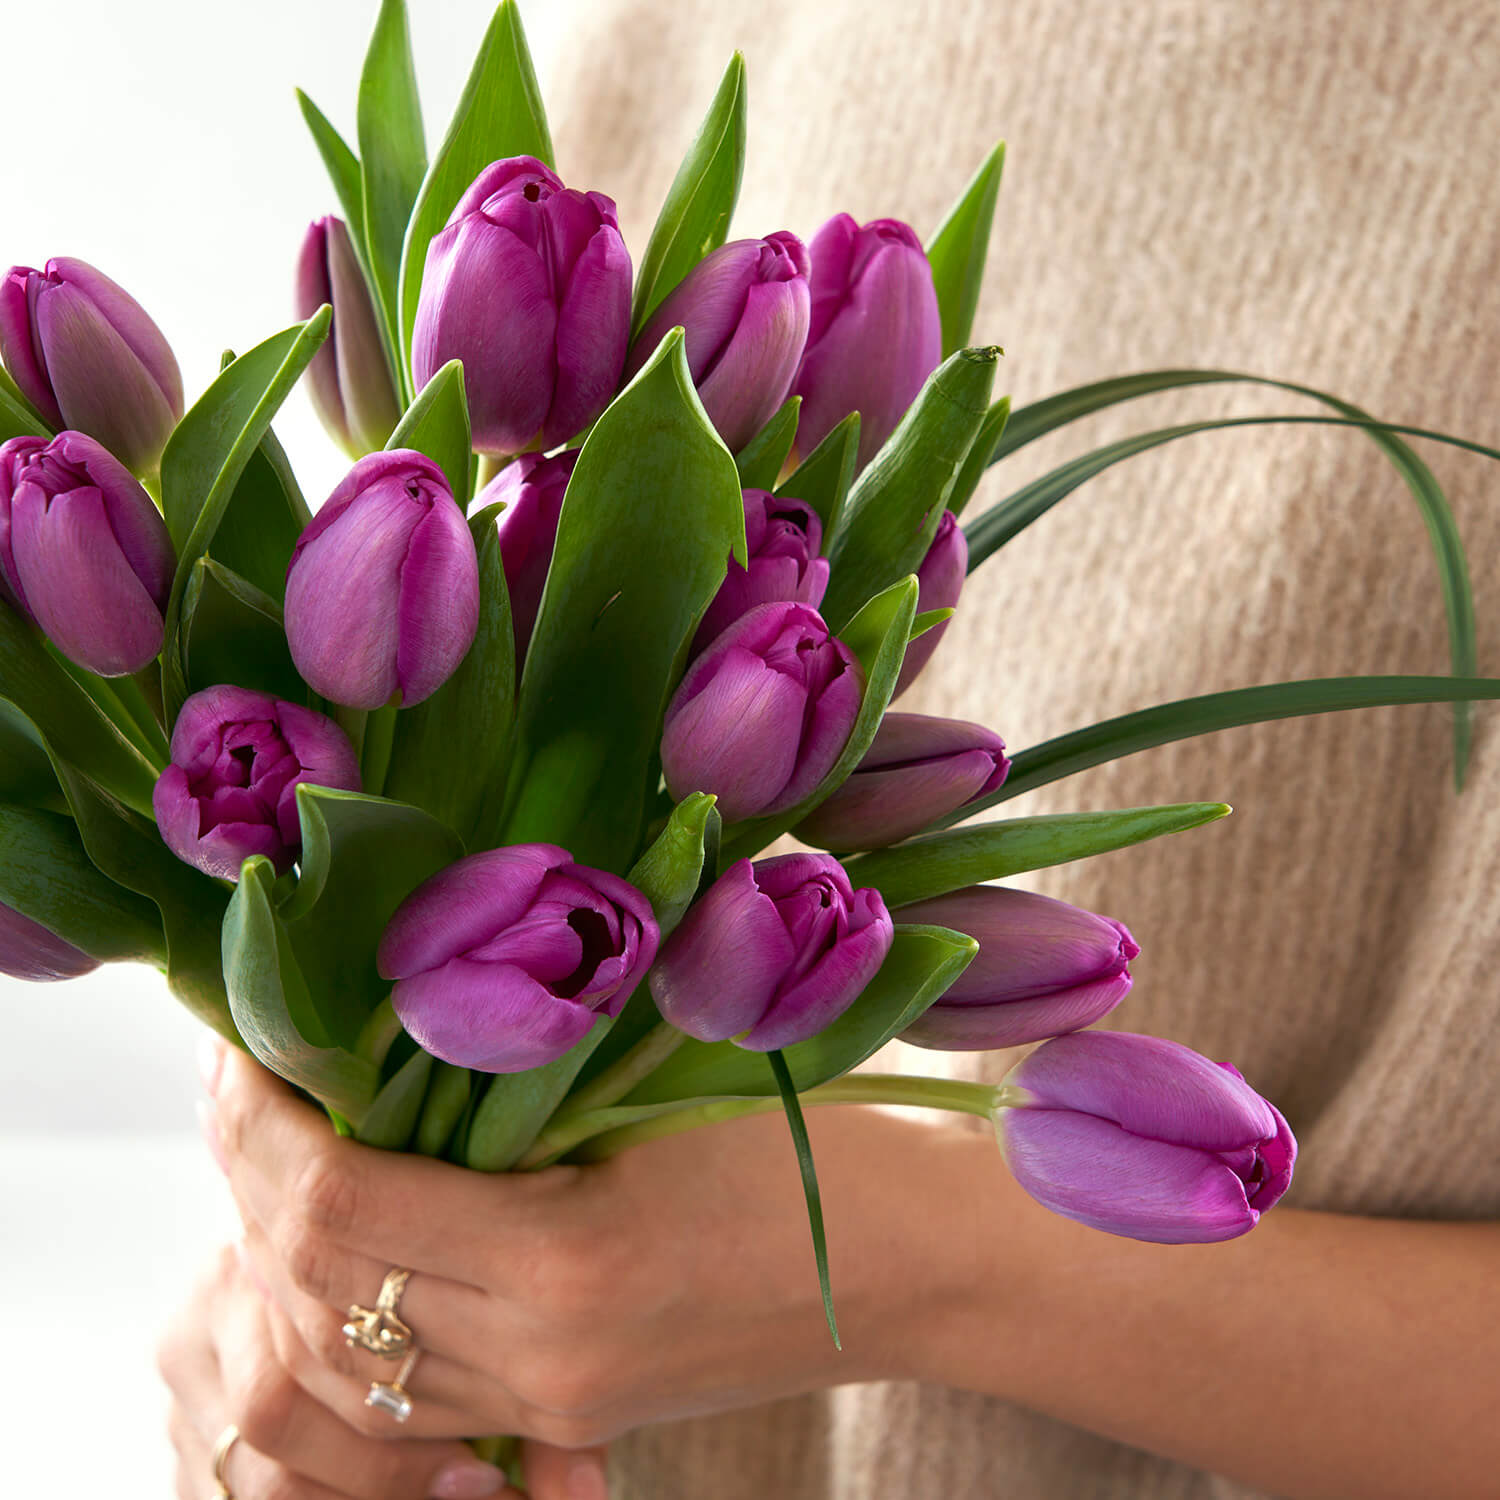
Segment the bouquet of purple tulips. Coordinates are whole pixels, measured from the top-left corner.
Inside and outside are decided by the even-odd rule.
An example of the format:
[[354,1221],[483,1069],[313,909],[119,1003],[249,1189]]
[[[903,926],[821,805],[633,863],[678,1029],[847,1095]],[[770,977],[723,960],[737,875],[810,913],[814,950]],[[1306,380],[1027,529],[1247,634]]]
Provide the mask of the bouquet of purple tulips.
[[[1064,775],[1168,741],[1260,719],[1400,702],[1454,702],[1456,768],[1467,754],[1467,701],[1500,696],[1500,681],[1475,677],[1468,573],[1441,489],[1395,427],[1314,390],[1335,415],[1242,420],[1322,420],[1365,429],[1410,487],[1433,532],[1452,630],[1454,675],[1277,683],[1150,708],[1017,753],[981,725],[889,710],[939,648],[968,574],[1033,519],[1113,462],[1223,421],[1159,429],[1081,456],[959,524],[991,465],[1071,420],[1154,390],[1251,377],[1210,370],[1153,371],[1063,393],[1012,412],[993,392],[1000,350],[969,344],[1004,155],[997,147],[928,242],[895,218],[727,241],[746,147],[744,64],[733,58],[634,270],[609,197],[563,184],[514,4],[500,6],[446,138],[428,161],[401,0],[384,0],[361,82],[357,154],[305,97],[301,104],[345,212],[310,228],[295,277],[300,321],[226,364],[188,410],[174,355],[143,308],[103,273],[73,259],[11,269],[0,285],[0,970],[32,980],[63,978],[108,961],[150,961],[198,1016],[324,1105],[339,1132],[494,1172],[599,1158],[660,1134],[759,1109],[783,1107],[798,1149],[830,1327],[833,1311],[804,1105],[876,1100],[970,1111],[993,1121],[1008,1168],[1048,1208],[1114,1233],[1165,1242],[1222,1240],[1248,1231],[1289,1186],[1296,1148],[1284,1118],[1235,1071],[1165,1039],[1087,1030],[1126,998],[1137,942],[1121,923],[995,881],[1201,825],[1230,809],[1199,803],[952,825]],[[313,515],[270,425],[304,374],[321,417],[354,466]],[[997,1086],[855,1071],[897,1037],[927,1048],[977,1050],[1038,1043]]]

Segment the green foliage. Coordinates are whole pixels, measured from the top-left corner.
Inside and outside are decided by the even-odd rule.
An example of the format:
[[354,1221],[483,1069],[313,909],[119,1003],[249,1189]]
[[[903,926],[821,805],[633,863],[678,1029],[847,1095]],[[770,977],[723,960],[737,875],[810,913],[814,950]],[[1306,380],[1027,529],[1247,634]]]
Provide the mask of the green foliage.
[[854,480],[859,446],[860,416],[854,411],[837,424],[776,490],[777,495],[801,499],[815,510],[823,524],[823,555],[828,555],[843,519],[845,503]]
[[960,515],[972,497],[992,460],[1007,425],[1011,406],[1010,398],[1005,396],[991,406],[970,448],[953,486],[948,506],[955,516]]
[[281,609],[276,600],[212,558],[203,555],[194,564],[182,602],[181,651],[187,690],[190,694],[217,684],[230,683],[296,703],[305,703],[308,693],[293,663],[284,632]]
[[946,358],[968,343],[981,289],[993,219],[1004,165],[1005,145],[1003,141],[994,147],[926,248],[938,298],[943,334],[943,353]]
[[736,458],[742,488],[773,489],[790,452],[796,435],[801,402],[801,396],[791,396]]

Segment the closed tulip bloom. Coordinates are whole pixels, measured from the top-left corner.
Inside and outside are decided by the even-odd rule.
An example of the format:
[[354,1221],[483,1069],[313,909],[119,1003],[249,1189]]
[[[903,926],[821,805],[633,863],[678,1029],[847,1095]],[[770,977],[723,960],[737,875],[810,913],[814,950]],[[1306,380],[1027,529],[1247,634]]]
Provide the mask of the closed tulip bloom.
[[143,669],[161,652],[164,636],[164,615],[175,569],[175,555],[167,529],[152,500],[133,475],[95,440],[79,432],[65,431],[49,442],[32,437],[15,438],[0,446],[0,563],[7,600],[33,619],[65,657],[101,676],[120,676]]
[[795,830],[802,842],[842,850],[871,849],[889,845],[917,833],[936,820],[999,788],[1010,768],[1001,737],[974,723],[910,714],[887,713],[862,762],[844,784],[814,810]]
[[710,253],[670,292],[642,330],[631,353],[627,376],[640,368],[672,327],[683,326],[686,357],[692,379],[709,418],[731,451],[740,452],[787,399],[807,338],[810,314],[807,249],[795,235],[782,230],[765,238],[734,241]]
[[387,704],[399,691],[401,706],[411,706],[427,698],[451,676],[471,646],[478,624],[479,594],[477,557],[471,533],[441,469],[418,451],[399,449],[369,455],[355,464],[299,538],[288,566],[285,599],[285,629],[293,660],[305,681],[320,695],[340,705],[369,710]]
[[864,679],[858,660],[810,607],[793,602],[759,606],[721,634],[690,667],[667,708],[661,755],[667,788],[675,801],[695,791],[715,794],[723,819],[729,823],[790,808],[812,792],[831,769],[848,740],[862,700]]
[[918,236],[908,224],[895,219],[879,219],[862,226],[844,212],[827,221],[810,243],[811,320],[806,348],[792,390],[803,397],[797,439],[798,451],[808,453],[851,411],[861,413],[858,465],[865,466],[888,438],[942,357],[941,319],[930,266]]
[[752,488],[743,492],[749,567],[743,568],[731,557],[726,578],[706,612],[694,640],[694,650],[700,650],[751,609],[766,603],[789,601],[818,607],[828,586],[829,564],[820,554],[823,528],[817,513],[802,500],[777,497],[764,490]]
[[1049,897],[1010,888],[976,886],[901,908],[901,921],[938,925],[964,932],[979,941],[979,952],[954,985],[903,1034],[904,1041],[942,1050],[990,1050],[1057,1036],[1090,1025],[1115,1008],[1133,984],[1128,966],[1140,950],[1124,925]]
[[1110,1233],[1157,1243],[1217,1242],[1243,1235],[1283,1196],[1291,1180],[1298,1148],[1281,1112],[1249,1087],[1235,1068],[1208,1059],[1173,1041],[1126,1033],[1084,1032],[1052,1040],[1025,1057],[1005,1078],[1004,1105],[994,1117],[1000,1144],[1016,1180],[1032,1197],[1054,1212]]
[[394,913],[378,948],[377,963],[382,978],[395,981],[392,1000],[403,1026],[428,1052],[452,1064],[493,1073],[519,1072],[551,1063],[578,1043],[602,1016],[616,1017],[656,957],[660,933],[647,898],[630,883],[610,873],[575,864],[566,850],[546,843],[492,849],[464,858],[423,883]]
[[[932,543],[916,574],[919,585],[917,613],[954,608],[959,600],[967,573],[968,549],[965,534],[951,511],[944,511]],[[943,621],[909,643],[893,697],[898,696],[908,688],[927,664],[948,628],[949,621]]]
[[518,664],[523,660],[533,631],[552,558],[565,491],[580,450],[568,450],[551,457],[527,455],[506,466],[478,497],[480,506],[503,500],[508,508],[498,517],[498,535],[509,595]]
[[28,400],[54,428],[73,428],[95,438],[134,472],[154,473],[166,441],[184,411],[182,379],[176,359],[157,325],[134,299],[106,275],[81,260],[65,257],[48,260],[44,271],[16,265],[0,281],[0,359]]
[[358,760],[344,731],[326,716],[269,695],[223,684],[190,696],[173,726],[170,763],[156,782],[152,804],[163,841],[181,859],[212,876],[237,880],[243,860],[255,854],[267,857],[281,874],[290,868],[300,853],[302,839],[294,789],[302,783],[359,792]]
[[99,966],[99,961],[58,936],[41,924],[4,903],[0,903],[0,973],[12,978],[32,982],[46,982],[72,979],[91,972]]
[[811,1039],[843,1014],[875,976],[890,949],[895,929],[879,892],[872,889],[854,890],[841,864],[824,854],[792,854],[755,862],[743,858],[732,866],[689,911],[667,942],[648,982],[663,1018],[689,1036],[708,1042],[730,1039],[749,1050],[768,1051]]
[[452,358],[463,361],[475,449],[498,456],[554,447],[581,431],[601,413],[616,390],[628,347],[631,288],[631,262],[619,230],[614,202],[603,194],[567,189],[556,174],[535,158],[517,157],[494,162],[475,179],[429,247],[413,334],[413,372],[420,385]]
[[333,307],[333,317],[327,339],[314,356],[307,372],[312,403],[326,430],[354,460],[383,447],[401,416],[399,401],[383,349],[375,309],[343,220],[330,214],[311,224],[304,239],[296,270],[296,315],[306,321],[324,304]]

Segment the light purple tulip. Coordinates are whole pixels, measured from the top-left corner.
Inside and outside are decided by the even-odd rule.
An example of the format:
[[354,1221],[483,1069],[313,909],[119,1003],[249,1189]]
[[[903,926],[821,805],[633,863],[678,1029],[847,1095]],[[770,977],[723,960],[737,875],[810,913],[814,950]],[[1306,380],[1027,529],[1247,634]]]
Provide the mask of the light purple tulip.
[[236,880],[245,858],[264,855],[283,874],[300,854],[301,836],[295,789],[301,783],[359,792],[358,759],[344,731],[329,718],[307,708],[236,686],[220,685],[196,693],[186,701],[173,727],[170,763],[156,782],[152,804],[163,841],[179,858],[212,876]]
[[795,834],[806,844],[841,850],[877,849],[916,834],[932,822],[999,788],[1010,768],[1002,738],[982,726],[968,722],[917,715],[887,713],[864,759],[847,781],[799,825]]
[[517,157],[491,163],[473,182],[429,247],[413,334],[413,373],[421,385],[452,358],[463,361],[475,449],[498,456],[554,447],[585,429],[604,409],[618,385],[630,334],[631,262],[619,231],[614,201],[602,194],[565,188],[559,177],[535,158]]
[[708,1042],[732,1039],[740,1046],[762,1052],[789,1046],[817,1035],[846,1011],[875,976],[890,949],[895,929],[879,892],[872,889],[854,890],[841,864],[824,854],[792,854],[755,862],[743,858],[730,867],[689,911],[667,942],[648,983],[663,1018],[687,1035]]
[[484,851],[458,861],[419,886],[393,915],[377,951],[380,976],[395,981],[392,1000],[404,1028],[428,1051],[449,1063],[493,1073],[519,1072],[552,1062],[575,1046],[602,1016],[616,1017],[655,959],[660,934],[647,897],[619,876],[573,863],[567,850],[548,844],[526,844]]
[[473,539],[442,470],[422,453],[398,448],[358,460],[299,538],[288,566],[284,611],[287,640],[299,673],[316,692],[335,703],[365,710],[379,708],[400,692],[403,707],[424,701],[453,674],[469,649],[477,629],[479,602],[478,565]]
[[478,496],[478,506],[504,500],[508,506],[498,519],[499,541],[508,588],[519,670],[532,634],[552,557],[566,488],[580,450],[567,450],[551,457],[526,455],[507,466]]
[[744,570],[731,556],[727,576],[704,616],[694,640],[693,650],[699,651],[754,607],[771,602],[799,602],[815,608],[820,605],[828,585],[829,563],[821,556],[822,524],[815,510],[799,499],[777,497],[764,490],[752,488],[743,492],[749,567]]
[[901,220],[880,218],[861,227],[845,212],[826,222],[810,243],[811,320],[806,348],[792,390],[803,397],[797,439],[798,452],[808,454],[850,411],[861,413],[858,465],[863,468],[885,442],[942,358],[941,318],[930,265],[915,230]]
[[1053,1037],[1090,1025],[1115,1008],[1128,994],[1132,981],[1128,966],[1140,950],[1124,925],[1046,896],[1010,888],[977,885],[900,909],[900,921],[949,927],[976,938],[980,951],[953,986],[902,1035],[908,1043],[945,1050],[989,1050]]
[[1022,1060],[1004,1080],[1011,1091],[995,1122],[1000,1144],[1016,1180],[1032,1197],[1054,1212],[1110,1233],[1157,1243],[1218,1242],[1246,1233],[1283,1196],[1291,1180],[1298,1148],[1281,1112],[1249,1087],[1235,1068],[1210,1060],[1175,1042],[1128,1033],[1086,1032],[1050,1041]]
[[152,500],[132,474],[93,438],[67,430],[50,441],[24,436],[0,445],[0,572],[4,572],[6,600],[36,621],[60,652],[76,663],[101,676],[121,676],[141,670],[159,654],[164,640],[164,616],[176,564],[168,531]]
[[830,635],[818,612],[803,604],[775,603],[757,607],[724,632],[693,662],[667,708],[661,760],[669,793],[677,802],[695,790],[715,794],[723,820],[729,823],[790,808],[812,792],[831,769],[848,740],[862,700],[865,677],[857,659],[843,643]]
[[708,417],[732,452],[740,452],[786,400],[807,339],[810,315],[807,249],[795,235],[782,230],[765,238],[734,241],[710,253],[669,293],[636,340],[625,372],[629,377],[643,365],[672,327],[684,327],[685,353],[691,376]]
[[[916,574],[919,585],[917,613],[956,607],[960,597],[967,572],[968,548],[965,534],[951,511],[944,511],[933,541]],[[943,621],[909,643],[893,696],[898,697],[911,685],[930,659],[948,628],[950,621]]]
[[330,214],[310,224],[298,258],[295,287],[296,316],[306,321],[324,304],[332,306],[333,317],[328,336],[308,367],[309,394],[324,428],[354,460],[383,447],[401,416],[400,405],[385,356],[374,306],[343,220]]
[[48,928],[4,903],[0,903],[0,974],[30,982],[47,982],[71,979],[92,972],[100,962],[52,932]]
[[146,475],[157,470],[163,446],[184,411],[182,380],[177,361],[160,330],[143,308],[109,277],[81,260],[64,257],[48,260],[44,271],[16,265],[0,281],[0,358],[22,392],[53,428],[77,429],[96,439],[132,470]]

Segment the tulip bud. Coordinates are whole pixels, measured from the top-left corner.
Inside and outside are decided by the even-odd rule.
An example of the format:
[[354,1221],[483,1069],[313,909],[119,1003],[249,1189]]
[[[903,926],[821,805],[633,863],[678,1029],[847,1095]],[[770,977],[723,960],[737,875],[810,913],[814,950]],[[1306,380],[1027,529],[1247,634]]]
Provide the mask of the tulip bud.
[[1010,766],[1001,738],[980,724],[917,715],[887,713],[867,753],[852,775],[797,828],[796,834],[804,843],[844,850],[881,848],[919,832],[932,822],[1001,786]]
[[450,677],[468,651],[477,629],[479,602],[478,565],[473,539],[441,469],[418,451],[399,449],[367,455],[353,466],[299,538],[288,566],[284,609],[286,635],[297,671],[317,693],[337,704],[369,710],[385,705],[399,691],[402,706],[410,707],[428,697]]
[[891,946],[895,929],[878,890],[854,890],[841,864],[824,854],[793,854],[758,861],[738,860],[690,910],[667,942],[648,984],[664,1019],[690,1036],[708,1042],[730,1039],[751,1050],[768,1051],[811,1039],[844,1013],[877,974]]
[[500,456],[554,447],[589,426],[615,393],[628,346],[632,266],[618,227],[614,201],[602,194],[565,188],[555,173],[532,157],[516,157],[492,163],[474,180],[429,248],[413,334],[413,372],[420,386],[452,358],[463,361],[475,449]]
[[1029,1053],[1007,1076],[995,1122],[1001,1148],[1018,1183],[1036,1200],[1054,1212],[1110,1233],[1157,1243],[1218,1242],[1246,1233],[1283,1196],[1291,1180],[1298,1146],[1281,1112],[1249,1087],[1235,1068],[1214,1062],[1175,1042],[1129,1033],[1089,1032],[1058,1038]]
[[810,243],[811,317],[807,345],[792,390],[803,397],[797,439],[798,452],[809,453],[850,411],[861,413],[858,465],[864,467],[885,442],[942,358],[941,318],[930,265],[915,230],[898,219],[879,219],[861,227],[846,212],[827,221]]
[[942,1050],[987,1050],[1041,1040],[1088,1026],[1115,1008],[1132,987],[1128,964],[1140,951],[1124,925],[1046,896],[1011,888],[976,886],[901,908],[901,921],[945,926],[969,934],[980,943],[978,954],[952,987],[903,1034],[904,1041]]
[[95,440],[79,432],[65,431],[50,441],[22,436],[0,445],[0,563],[7,600],[35,621],[57,648],[73,662],[102,676],[121,676],[143,669],[161,651],[165,629],[164,616],[175,569],[175,556],[166,526],[150,497],[131,473]]
[[[917,613],[953,608],[957,605],[966,577],[968,554],[967,538],[951,511],[944,511],[933,541],[916,574],[919,586]],[[946,620],[928,630],[908,645],[904,662],[893,694],[896,698],[911,685],[936,650],[950,622]]]
[[331,215],[315,221],[307,231],[298,260],[296,275],[296,316],[306,321],[324,304],[332,306],[333,318],[327,339],[314,356],[307,372],[312,403],[326,430],[354,460],[384,447],[402,413],[384,352],[373,303],[343,220]]
[[667,708],[661,756],[668,791],[676,802],[695,790],[714,794],[726,823],[785,810],[809,795],[833,766],[847,742],[862,701],[864,678],[859,662],[812,608],[794,602],[758,606],[722,633],[690,667]]
[[771,602],[798,602],[817,608],[828,586],[829,564],[821,555],[822,523],[812,507],[797,499],[776,497],[764,490],[750,488],[743,492],[749,567],[745,570],[731,557],[726,578],[705,614],[692,644],[695,651],[701,650],[727,628],[755,607]]
[[163,841],[180,859],[217,878],[237,879],[244,859],[262,854],[283,874],[301,853],[301,832],[294,788],[302,783],[359,792],[358,759],[345,733],[331,719],[310,709],[236,686],[222,684],[190,696],[173,726],[170,763],[156,782],[152,804]]
[[99,966],[98,961],[31,918],[5,904],[0,902],[0,974],[33,983],[72,979],[91,972]]
[[88,433],[135,472],[154,473],[167,439],[184,411],[182,380],[176,359],[158,327],[140,305],[112,280],[85,262],[65,257],[49,260],[44,271],[16,265],[0,281],[0,358],[22,392],[53,428],[65,427]]
[[685,357],[704,410],[727,446],[736,453],[744,448],[786,400],[807,338],[809,322],[808,258],[806,248],[795,235],[782,230],[764,239],[736,240],[710,253],[667,296],[639,334],[626,369],[627,378],[641,368],[668,331],[679,325],[684,328]]
[[503,500],[508,506],[498,519],[498,536],[509,595],[518,665],[522,662],[533,631],[552,558],[565,492],[580,450],[567,450],[551,457],[526,455],[506,466],[478,497],[479,506]]
[[601,1016],[617,1017],[656,956],[660,933],[647,897],[619,876],[570,862],[568,851],[545,843],[486,850],[458,861],[419,886],[394,913],[378,948],[377,965],[382,978],[395,981],[392,1000],[403,1026],[428,1052],[455,1065],[493,1073],[519,1072],[552,1062],[578,1044]]

